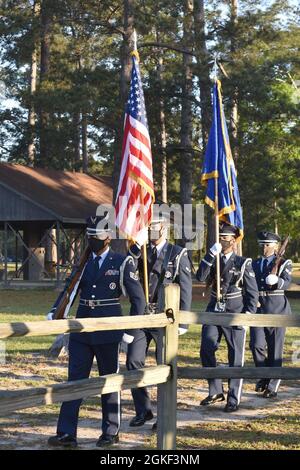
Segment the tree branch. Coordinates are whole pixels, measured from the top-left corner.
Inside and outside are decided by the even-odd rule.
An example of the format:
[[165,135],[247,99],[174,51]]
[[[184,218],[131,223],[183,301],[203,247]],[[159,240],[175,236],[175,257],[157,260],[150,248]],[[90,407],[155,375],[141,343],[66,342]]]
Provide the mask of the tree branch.
[[162,43],[156,42],[145,42],[147,43],[143,43],[139,44],[139,49],[145,47],[154,47],[163,48],[176,51],[181,53],[191,55],[196,57],[196,54],[193,52],[189,50],[173,44]]

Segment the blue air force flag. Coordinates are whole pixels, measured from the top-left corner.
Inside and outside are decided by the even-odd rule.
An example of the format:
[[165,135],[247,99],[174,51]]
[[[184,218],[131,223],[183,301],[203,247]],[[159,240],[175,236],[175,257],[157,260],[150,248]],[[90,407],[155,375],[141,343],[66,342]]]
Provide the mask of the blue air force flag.
[[217,80],[214,85],[213,92],[213,120],[206,149],[201,179],[201,183],[206,186],[206,191],[205,202],[214,209],[216,204],[216,183],[218,194],[218,216],[220,220],[238,227],[240,233],[238,240],[243,239],[243,220],[235,167],[230,147],[229,139],[222,101],[221,88],[221,82]]

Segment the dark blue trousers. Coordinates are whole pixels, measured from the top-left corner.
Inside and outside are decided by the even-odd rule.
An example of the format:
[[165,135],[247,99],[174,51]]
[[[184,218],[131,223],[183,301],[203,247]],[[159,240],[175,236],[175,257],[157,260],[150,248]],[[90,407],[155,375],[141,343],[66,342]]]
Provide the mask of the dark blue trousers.
[[[256,367],[281,367],[282,365],[283,349],[286,329],[281,327],[276,328],[264,327],[250,327],[250,347]],[[280,379],[265,379],[261,381],[271,391],[277,392],[280,383]]]
[[[222,336],[224,336],[228,347],[228,361],[230,367],[238,367],[244,365],[244,357],[246,334],[246,330],[242,327],[225,327],[210,325],[203,325],[202,332],[200,352],[200,355],[203,367],[216,367],[217,363],[215,354],[219,347]],[[243,379],[229,379],[228,384],[229,388],[228,391],[227,402],[234,405],[239,404],[241,397]],[[214,395],[223,393],[222,379],[208,379],[209,389],[209,395]]]
[[[155,329],[151,329],[149,330],[137,330],[134,336],[134,341],[128,345],[127,358],[126,365],[128,370],[136,370],[144,367],[147,354],[152,338],[156,344],[156,359],[157,363],[161,363],[161,358],[158,357],[158,342],[163,330]],[[135,408],[136,414],[139,415],[151,410],[151,402],[148,391],[146,387],[136,388],[131,390]]]
[[[118,372],[119,364],[119,343],[101,344],[93,345],[75,340],[70,337],[69,348],[69,356],[68,381],[84,379],[89,377],[93,362],[94,357],[96,357],[99,373],[99,375],[105,375]],[[114,435],[118,433],[120,425],[120,394],[117,392],[106,394],[101,396],[102,410],[102,433],[107,434]],[[61,407],[57,428],[57,434],[68,434],[76,438],[79,411],[82,399],[64,402]]]

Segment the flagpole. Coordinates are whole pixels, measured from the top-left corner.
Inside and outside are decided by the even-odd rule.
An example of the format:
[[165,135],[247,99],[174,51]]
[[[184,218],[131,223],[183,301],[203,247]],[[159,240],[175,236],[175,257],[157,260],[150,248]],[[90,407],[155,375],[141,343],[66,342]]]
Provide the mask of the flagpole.
[[[142,247],[143,269],[144,290],[146,302],[148,305],[149,301],[149,292],[148,273],[147,252],[147,243],[145,242]],[[137,56],[137,61],[138,59],[137,38],[137,34],[135,29],[134,28],[132,37],[133,43],[133,51]],[[141,190],[141,195],[140,193],[141,201],[141,205],[143,209],[144,207],[144,191],[142,187]],[[144,220],[143,216],[141,220]]]
[[137,47],[137,34],[135,29],[134,29],[132,34],[133,46],[133,51],[134,51],[138,52]]
[[[228,223],[234,222],[238,227],[242,236],[243,229],[242,212],[236,178],[236,174],[231,154],[228,134],[222,102],[221,85],[217,78],[217,59],[215,55],[214,61],[213,74],[214,81],[213,102],[213,121],[210,132],[204,160],[202,175],[202,182],[207,188],[205,200],[211,207],[213,201],[215,228],[215,242],[219,244],[219,239],[220,233],[219,226],[220,214],[219,216],[220,206],[227,209],[222,212],[230,213],[233,212],[233,219],[229,217]],[[220,253],[216,255],[215,267],[215,287],[218,307],[218,311],[223,311],[224,307],[222,300],[221,279],[221,258]],[[208,179],[212,185],[212,179],[214,179],[214,186],[208,186]],[[223,173],[226,178],[219,180]],[[219,199],[219,187],[220,189],[220,202]],[[233,178],[233,186],[231,180]]]
[[[215,181],[215,243],[219,243],[219,213],[218,190],[218,179],[216,176]],[[220,270],[220,255],[221,254],[217,253],[216,258],[216,297],[217,303],[221,301],[221,283],[220,279],[221,275]],[[217,55],[215,55],[214,60],[214,66],[213,70],[214,80],[216,84],[217,82]]]
[[[144,291],[145,295],[146,302],[148,305],[149,301],[149,294],[148,273],[147,252],[147,242],[145,242],[142,247],[143,268]],[[140,193],[141,201],[141,205],[143,211],[144,209],[144,191],[142,187],[141,190],[141,195]],[[141,217],[142,222],[144,219],[144,217]]]
[[148,278],[147,259],[147,254],[146,243],[144,243],[143,248],[143,252],[142,257],[143,255],[143,260],[144,286],[144,291],[147,305],[149,302],[149,291]]
[[[218,194],[218,178],[215,178],[215,242],[219,244],[219,213]],[[220,255],[221,254],[217,253],[216,258],[216,290],[217,302],[220,302],[221,298],[220,279]]]

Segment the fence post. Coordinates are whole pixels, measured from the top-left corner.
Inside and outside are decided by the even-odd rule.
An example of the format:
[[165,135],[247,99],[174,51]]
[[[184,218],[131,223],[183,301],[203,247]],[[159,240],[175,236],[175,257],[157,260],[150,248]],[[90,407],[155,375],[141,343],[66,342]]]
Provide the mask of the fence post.
[[165,331],[163,345],[163,363],[171,366],[171,378],[165,383],[158,386],[157,409],[157,448],[163,450],[171,450],[176,448],[177,403],[177,365],[178,343],[178,326],[180,295],[180,287],[175,284],[165,287],[165,309],[167,315],[170,320],[170,324],[166,326]]

